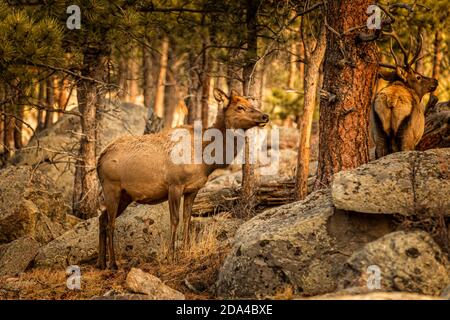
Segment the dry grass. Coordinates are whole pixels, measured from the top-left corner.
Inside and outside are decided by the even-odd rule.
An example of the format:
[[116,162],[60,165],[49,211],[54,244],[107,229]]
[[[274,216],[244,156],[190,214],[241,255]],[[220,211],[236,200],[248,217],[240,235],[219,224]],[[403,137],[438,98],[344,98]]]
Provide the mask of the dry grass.
[[[185,294],[187,299],[209,299],[214,298],[213,286],[216,280],[219,269],[229,249],[229,245],[219,240],[220,226],[221,219],[227,219],[227,216],[222,216],[202,230],[193,232],[191,244],[184,250],[179,246],[175,260],[169,259],[163,254],[153,261],[135,266],[158,277],[169,286]],[[74,291],[67,289],[65,268],[45,269],[34,269],[26,272],[16,277],[0,277],[0,299],[66,299],[70,300],[77,299],[89,299],[95,296],[101,296],[111,290],[117,294],[126,294],[125,282],[126,276],[130,268],[127,261],[119,261],[120,270],[116,272],[98,270],[92,265],[81,265],[82,282],[80,291]],[[167,252],[167,243],[164,243],[161,252]]]

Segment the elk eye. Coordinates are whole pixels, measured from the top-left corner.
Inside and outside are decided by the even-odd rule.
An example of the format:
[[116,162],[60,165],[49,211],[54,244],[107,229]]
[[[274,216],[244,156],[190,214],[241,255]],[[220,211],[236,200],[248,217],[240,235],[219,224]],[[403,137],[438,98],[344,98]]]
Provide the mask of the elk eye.
[[245,111],[245,108],[242,106],[240,105],[237,107],[238,111]]
[[419,75],[417,75],[416,78],[417,80],[421,80],[422,77]]

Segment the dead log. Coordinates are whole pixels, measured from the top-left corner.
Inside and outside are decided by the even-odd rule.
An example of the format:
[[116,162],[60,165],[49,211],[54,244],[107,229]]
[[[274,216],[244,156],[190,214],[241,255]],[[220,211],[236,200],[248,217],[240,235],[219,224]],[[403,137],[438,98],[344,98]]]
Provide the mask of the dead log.
[[424,134],[416,149],[422,151],[430,149],[439,148],[446,148],[450,147],[450,102],[441,102],[443,103],[438,103],[430,107],[427,111],[426,121]]

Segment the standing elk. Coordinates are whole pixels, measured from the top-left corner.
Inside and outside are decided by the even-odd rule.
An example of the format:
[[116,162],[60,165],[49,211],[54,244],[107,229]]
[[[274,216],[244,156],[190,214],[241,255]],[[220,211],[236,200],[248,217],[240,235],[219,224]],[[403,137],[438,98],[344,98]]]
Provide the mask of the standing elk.
[[[184,196],[183,212],[184,232],[183,243],[187,245],[189,238],[189,225],[193,202],[200,188],[204,186],[210,174],[217,168],[227,166],[227,160],[220,163],[206,164],[203,160],[201,163],[175,164],[172,159],[171,154],[174,144],[171,140],[171,136],[178,128],[166,130],[160,133],[141,136],[131,136],[121,137],[107,146],[99,156],[97,167],[98,176],[102,187],[105,208],[99,218],[99,252],[97,267],[106,269],[106,246],[108,241],[109,261],[109,268],[115,270],[117,267],[114,250],[114,227],[116,219],[127,207],[133,201],[144,204],[155,204],[168,200],[170,213],[171,229],[169,250],[174,255],[176,232],[179,220],[180,197]],[[226,154],[228,150],[234,150],[233,158],[237,156],[239,145],[234,149],[235,137],[229,139],[226,133],[226,129],[241,129],[246,130],[257,126],[262,127],[268,123],[269,116],[256,109],[248,99],[238,95],[233,89],[229,97],[220,89],[214,89],[214,95],[217,101],[225,107],[219,110],[213,128],[222,132],[223,159],[229,159]],[[190,136],[194,135],[194,128],[190,126],[182,126],[189,131]],[[202,152],[207,145],[211,142],[202,142]]]
[[[416,146],[419,142],[424,132],[425,118],[425,108],[421,101],[424,95],[435,91],[439,82],[435,79],[426,77],[416,72],[411,66],[419,59],[423,40],[421,35],[417,40],[418,45],[413,58],[409,60],[412,44],[412,38],[410,38],[411,45],[407,52],[396,34],[392,32],[390,42],[390,51],[395,62],[395,66],[387,64],[380,65],[395,70],[388,72],[381,72],[379,76],[390,83],[377,94],[372,107],[370,123],[371,129],[370,131],[372,140],[375,145],[375,156],[377,159],[394,152],[410,150],[414,150]],[[401,64],[394,51],[392,39],[396,40],[403,54],[403,63]]]

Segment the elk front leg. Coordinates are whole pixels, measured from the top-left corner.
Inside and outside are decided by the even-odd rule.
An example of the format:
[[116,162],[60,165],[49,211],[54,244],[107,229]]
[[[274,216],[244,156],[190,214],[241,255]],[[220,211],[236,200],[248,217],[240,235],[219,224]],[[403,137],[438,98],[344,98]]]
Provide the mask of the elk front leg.
[[194,193],[185,194],[184,198],[183,211],[183,222],[184,226],[183,235],[184,235],[183,240],[183,245],[185,249],[188,247],[190,236],[190,222],[193,204],[196,196],[198,192],[194,192]]
[[170,241],[169,254],[173,259],[175,255],[175,247],[176,233],[179,221],[179,213],[180,203],[182,195],[182,187],[178,186],[172,186],[174,187],[169,187],[169,191],[168,198],[170,214],[171,230]]

